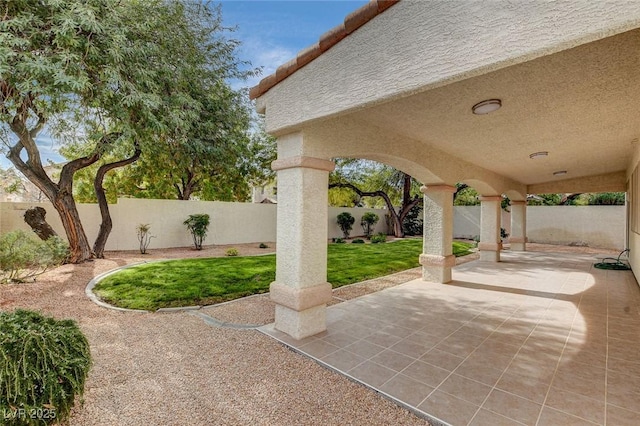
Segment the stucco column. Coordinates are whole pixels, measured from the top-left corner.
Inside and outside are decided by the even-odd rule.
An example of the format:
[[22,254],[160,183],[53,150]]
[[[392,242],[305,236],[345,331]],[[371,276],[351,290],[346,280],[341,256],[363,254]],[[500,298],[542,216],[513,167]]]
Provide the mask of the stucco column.
[[452,253],[453,219],[453,194],[457,188],[446,185],[438,185],[436,186],[422,186],[421,191],[424,195],[424,209],[423,252],[420,256],[420,262],[422,266],[423,280],[431,282],[446,283],[452,281],[451,269],[455,264],[455,257]]
[[486,196],[480,197],[481,205],[481,225],[480,242],[478,246],[480,253],[480,260],[485,261],[489,261],[500,262],[500,253],[502,246],[500,234],[501,222],[501,205],[502,197],[498,195],[496,196]]
[[274,161],[271,166],[278,173],[277,237],[276,280],[270,285],[270,298],[276,303],[275,314],[275,328],[286,333],[296,339],[301,339],[326,330],[326,304],[332,298],[332,287],[327,281],[328,185],[328,174],[336,166],[333,162],[321,159],[303,156],[292,156]]
[[526,232],[526,211],[527,201],[511,201],[511,225],[510,246],[512,251],[526,251],[526,245],[527,241]]

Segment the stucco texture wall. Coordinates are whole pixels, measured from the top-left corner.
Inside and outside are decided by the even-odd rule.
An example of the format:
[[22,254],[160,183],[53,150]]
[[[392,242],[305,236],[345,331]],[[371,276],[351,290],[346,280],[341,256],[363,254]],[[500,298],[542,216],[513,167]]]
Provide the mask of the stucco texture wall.
[[[233,244],[276,241],[276,204],[235,203],[225,202],[129,199],[121,198],[117,204],[109,205],[113,222],[113,229],[106,246],[106,250],[136,250],[139,244],[136,235],[136,227],[140,224],[150,224],[152,236],[151,248],[183,247],[192,245],[191,237],[182,222],[191,214],[208,213],[212,219],[205,244]],[[61,235],[65,234],[58,215],[50,203],[0,203],[0,233],[5,233],[16,229],[31,230],[22,218],[29,207],[40,206],[47,210],[46,220]],[[356,219],[351,236],[363,235],[360,221],[363,214],[368,211],[374,211],[380,218],[374,232],[386,232],[385,210],[377,209],[330,208],[328,219],[328,238],[343,237],[336,221],[336,216],[343,211],[349,211]],[[95,241],[100,223],[99,208],[94,204],[79,204],[78,208],[84,228],[90,242]]]
[[[626,206],[527,206],[527,235],[529,242],[568,245],[587,245],[591,247],[617,249],[621,250],[625,248]],[[480,234],[480,206],[455,206],[454,211],[454,238],[472,238]],[[502,211],[502,227],[510,234],[510,216],[508,212]]]

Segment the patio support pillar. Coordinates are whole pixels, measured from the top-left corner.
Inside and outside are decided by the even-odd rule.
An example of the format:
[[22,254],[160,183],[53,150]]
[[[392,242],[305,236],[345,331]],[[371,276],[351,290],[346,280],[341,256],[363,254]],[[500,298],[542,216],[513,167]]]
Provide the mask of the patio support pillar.
[[276,280],[270,285],[270,298],[276,303],[275,312],[275,328],[298,340],[326,330],[326,303],[330,301],[332,296],[332,287],[327,281],[328,185],[328,176],[335,166],[333,162],[323,159],[297,155],[282,158],[284,154],[302,152],[303,134],[292,134],[278,140],[279,159],[272,163],[272,168],[277,171],[278,187]]
[[511,227],[510,246],[512,251],[526,251],[526,245],[527,241],[526,232],[526,211],[527,201],[511,201]]
[[496,196],[484,196],[480,197],[481,205],[481,225],[480,242],[478,245],[480,252],[480,260],[485,261],[500,262],[500,253],[502,246],[500,234],[501,222],[501,205],[502,197],[498,195]]
[[455,257],[452,253],[453,219],[453,194],[457,191],[455,187],[446,185],[422,186],[421,191],[424,195],[423,254],[420,255],[420,264],[422,265],[423,281],[446,283],[452,280],[451,268],[455,265]]

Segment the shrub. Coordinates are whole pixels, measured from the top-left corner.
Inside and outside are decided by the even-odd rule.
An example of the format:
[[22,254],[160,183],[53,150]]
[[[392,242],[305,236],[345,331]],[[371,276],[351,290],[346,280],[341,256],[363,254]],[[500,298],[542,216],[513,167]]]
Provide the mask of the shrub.
[[208,214],[193,214],[195,215],[190,215],[188,219],[183,222],[185,226],[186,225],[192,236],[194,244],[196,250],[202,250],[202,244],[207,235],[207,232],[210,221],[210,218]]
[[362,215],[361,221],[361,226],[365,234],[366,238],[370,238],[372,233],[375,226],[379,220],[379,216],[372,212],[367,212]]
[[422,203],[418,203],[408,212],[403,221],[402,225],[405,235],[412,236],[423,236],[423,207]]
[[225,255],[229,257],[237,256],[239,255],[239,251],[235,248],[230,248],[226,250]]
[[0,282],[23,282],[28,279],[34,278],[52,267],[62,264],[68,259],[69,251],[68,244],[58,236],[53,236],[45,241],[31,237],[26,231],[18,230],[0,236]]
[[334,238],[333,237],[332,242],[338,244],[343,244],[347,242],[342,238]]
[[31,311],[18,310],[14,312],[0,312],[0,411],[9,424],[30,425],[64,422],[67,420],[76,395],[82,396],[87,375],[91,365],[90,347],[87,340],[73,320],[56,320]]
[[268,248],[270,247],[268,245],[264,243],[260,243],[259,248],[263,249]]
[[352,244],[363,244],[366,242],[362,239],[354,239],[353,241],[352,239]]
[[379,233],[371,237],[371,243],[375,244],[378,243],[384,243],[386,242],[386,238],[387,236],[383,233]]
[[350,231],[352,230],[352,226],[355,222],[355,218],[348,212],[342,212],[337,217],[337,222],[341,229],[344,235],[344,239],[349,238]]
[[590,194],[588,200],[589,205],[625,205],[625,192],[604,192],[600,193]]
[[509,233],[504,228],[500,228],[500,236],[501,240],[503,240],[509,237]]
[[136,233],[139,243],[139,249],[141,254],[146,254],[146,251],[150,243],[151,238],[155,237],[150,234],[150,224],[139,224],[136,229]]

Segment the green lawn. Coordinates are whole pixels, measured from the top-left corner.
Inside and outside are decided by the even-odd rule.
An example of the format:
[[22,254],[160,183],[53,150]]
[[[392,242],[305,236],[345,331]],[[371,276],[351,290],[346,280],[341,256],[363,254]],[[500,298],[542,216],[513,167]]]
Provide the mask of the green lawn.
[[[95,293],[106,302],[125,308],[152,310],[164,307],[170,307],[211,304],[269,291],[269,285],[275,278],[275,255],[253,257],[235,257],[175,260],[141,265],[122,270],[100,281],[94,289]],[[418,257],[422,250],[422,240],[412,239],[382,244],[330,244],[328,248],[328,280],[335,288],[419,266]],[[456,256],[469,255],[472,244],[453,242],[453,251]]]

